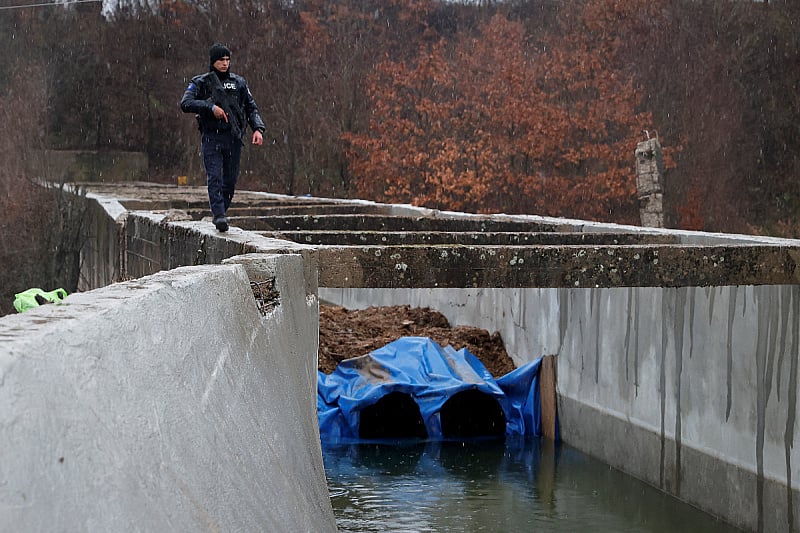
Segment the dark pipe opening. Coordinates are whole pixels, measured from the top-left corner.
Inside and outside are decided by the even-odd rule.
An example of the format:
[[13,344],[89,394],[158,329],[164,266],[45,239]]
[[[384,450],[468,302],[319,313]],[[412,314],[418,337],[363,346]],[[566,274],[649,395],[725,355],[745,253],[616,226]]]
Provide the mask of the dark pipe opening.
[[501,436],[505,434],[506,426],[505,415],[499,403],[492,397],[475,389],[469,389],[455,394],[445,402],[440,412],[443,438],[459,437]]
[[359,438],[364,439],[422,438],[427,438],[427,433],[419,407],[412,397],[405,393],[395,391],[384,396],[374,404],[361,409],[359,423]]

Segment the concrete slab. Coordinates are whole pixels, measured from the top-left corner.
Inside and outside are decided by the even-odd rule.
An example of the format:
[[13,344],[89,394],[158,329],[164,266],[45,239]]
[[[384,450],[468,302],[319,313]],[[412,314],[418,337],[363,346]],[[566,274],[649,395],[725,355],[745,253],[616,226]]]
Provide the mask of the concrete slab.
[[264,317],[258,312],[245,270],[241,265],[188,267],[67,297],[63,305],[50,305],[0,319],[0,480],[0,531],[336,531],[323,469],[316,414],[316,299],[306,295],[302,261],[297,255],[270,259],[280,290],[281,304]]

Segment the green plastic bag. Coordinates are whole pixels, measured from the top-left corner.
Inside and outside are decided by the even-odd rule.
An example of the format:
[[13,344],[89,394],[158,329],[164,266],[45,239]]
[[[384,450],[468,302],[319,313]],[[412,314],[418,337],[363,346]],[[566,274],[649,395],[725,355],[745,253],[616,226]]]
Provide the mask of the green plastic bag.
[[31,288],[21,293],[15,294],[14,307],[20,313],[40,305],[40,303],[54,303],[59,302],[67,296],[67,293],[62,287],[49,292],[47,292],[39,288]]

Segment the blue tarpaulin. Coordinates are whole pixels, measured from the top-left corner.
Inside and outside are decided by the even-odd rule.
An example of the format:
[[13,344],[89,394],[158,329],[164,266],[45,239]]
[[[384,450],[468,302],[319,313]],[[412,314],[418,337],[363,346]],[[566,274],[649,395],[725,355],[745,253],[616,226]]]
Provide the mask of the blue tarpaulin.
[[477,358],[465,348],[457,351],[449,346],[443,348],[428,337],[404,337],[366,355],[342,361],[331,375],[318,372],[318,414],[321,436],[324,441],[358,440],[361,411],[374,404],[390,393],[397,392],[408,394],[418,405],[428,438],[435,439],[442,437],[441,411],[447,401],[460,392],[475,390],[496,400],[505,415],[505,435],[541,435],[541,423],[538,376],[541,358],[521,367],[496,380]]

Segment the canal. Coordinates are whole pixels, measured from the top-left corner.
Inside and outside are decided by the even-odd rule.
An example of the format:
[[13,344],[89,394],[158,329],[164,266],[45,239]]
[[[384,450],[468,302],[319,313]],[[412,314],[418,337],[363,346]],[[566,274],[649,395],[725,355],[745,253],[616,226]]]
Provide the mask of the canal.
[[622,473],[565,445],[538,438],[510,438],[444,442],[405,441],[397,443],[323,444],[324,461],[331,499],[339,530],[343,532],[478,532],[576,531],[653,532],[695,531],[725,532],[738,530],[644,483]]

